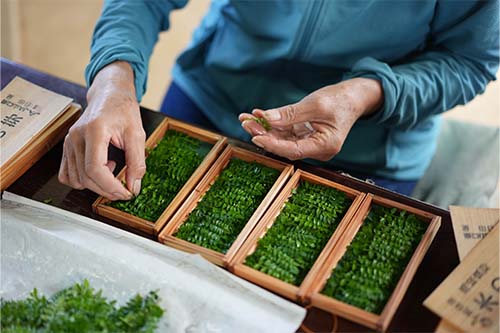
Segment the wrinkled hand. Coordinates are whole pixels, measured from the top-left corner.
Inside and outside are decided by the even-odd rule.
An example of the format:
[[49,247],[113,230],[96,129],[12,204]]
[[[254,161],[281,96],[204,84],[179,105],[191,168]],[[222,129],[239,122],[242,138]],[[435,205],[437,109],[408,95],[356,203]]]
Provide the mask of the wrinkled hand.
[[[129,64],[124,62],[115,62],[103,68],[96,76],[87,94],[88,106],[82,116],[70,129],[65,139],[62,159],[59,174],[59,181],[76,189],[87,188],[112,200],[127,200],[140,191],[141,181],[146,169],[145,160],[145,133],[142,126],[138,104],[136,100],[134,83],[134,74]],[[125,152],[127,170],[126,177],[127,189],[113,174],[116,163],[108,159],[108,147],[110,143]]]
[[[323,161],[329,160],[339,153],[348,134],[353,125],[360,117],[370,114],[379,108],[383,101],[383,91],[379,81],[371,79],[356,78],[322,88],[310,94],[297,103],[273,109],[266,110],[254,109],[251,114],[246,113],[240,114],[239,119],[242,123],[243,128],[253,137],[252,142],[258,146],[274,154],[293,160],[311,158]],[[257,118],[265,118],[272,128],[267,132],[259,122],[253,120]]]

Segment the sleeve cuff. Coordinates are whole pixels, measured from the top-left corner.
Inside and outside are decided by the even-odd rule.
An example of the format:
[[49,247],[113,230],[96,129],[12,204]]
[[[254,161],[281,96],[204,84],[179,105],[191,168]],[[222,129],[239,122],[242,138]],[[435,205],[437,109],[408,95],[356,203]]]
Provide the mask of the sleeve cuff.
[[90,62],[86,68],[85,73],[86,82],[88,87],[91,85],[96,75],[102,68],[111,63],[117,61],[125,61],[130,64],[134,72],[134,81],[137,101],[140,102],[146,89],[147,77],[147,72],[146,67],[142,64],[146,63],[146,59],[141,59],[141,56],[135,52],[133,48],[124,45],[117,47],[110,47],[106,49],[103,48],[99,50],[93,50],[92,54],[93,54]]
[[371,122],[382,123],[386,123],[391,117],[394,114],[396,106],[396,102],[400,92],[399,85],[396,76],[389,65],[379,61],[371,57],[365,57],[356,62],[353,66],[351,72],[345,73],[343,77],[343,80],[362,77],[363,78],[370,78],[380,81],[382,85],[384,93],[384,103],[380,110],[363,119]]

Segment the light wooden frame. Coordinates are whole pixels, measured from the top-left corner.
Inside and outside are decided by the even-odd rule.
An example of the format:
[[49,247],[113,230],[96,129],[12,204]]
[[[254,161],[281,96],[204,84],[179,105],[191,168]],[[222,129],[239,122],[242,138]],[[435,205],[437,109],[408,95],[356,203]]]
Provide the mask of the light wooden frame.
[[[311,288],[311,284],[314,283],[317,273],[323,265],[328,255],[339,240],[344,231],[348,226],[350,222],[364,198],[365,194],[361,192],[315,175],[301,170],[297,170],[279,196],[245,243],[229,265],[229,270],[235,274],[256,284],[294,301],[300,301],[305,298],[306,292]],[[301,181],[306,181],[334,188],[343,192],[352,200],[351,205],[315,262],[303,281],[299,287],[285,282],[250,267],[244,264],[246,258],[256,250],[259,240],[264,237],[267,232],[272,226],[291,195],[293,190],[298,187]]]
[[[222,266],[227,266],[229,262],[246,239],[272,202],[293,172],[293,166],[240,148],[234,147],[229,145],[209,171],[188,198],[169,223],[159,235],[159,241],[165,244],[184,251],[192,253],[198,253],[208,260],[217,265]],[[249,220],[237,238],[228,251],[224,254],[186,241],[173,236],[181,225],[186,221],[189,215],[196,207],[198,203],[209,189],[223,170],[234,157],[246,161],[252,161],[281,171],[280,175],[270,190]]]
[[[165,118],[158,126],[146,142],[146,150],[153,149],[164,136],[168,130],[174,130],[180,132],[197,139],[214,145],[205,157],[202,162],[156,221],[152,222],[147,220],[130,214],[109,206],[110,200],[101,196],[93,204],[93,211],[98,214],[152,235],[157,235],[174,214],[203,176],[215,161],[227,142],[227,138],[225,137],[170,118]],[[118,180],[125,180],[126,167],[125,166],[118,175]]]
[[[305,302],[319,308],[370,328],[380,331],[386,331],[412,280],[417,270],[432,242],[439,229],[441,221],[440,217],[410,206],[405,205],[398,202],[369,194],[365,198],[351,224],[344,234],[338,244],[331,252],[326,260],[325,264],[318,273],[317,278],[306,293]],[[404,210],[415,215],[428,224],[427,228],[389,299],[380,315],[375,314],[327,296],[320,293],[337,264],[347,250],[347,246],[351,243],[369,212],[373,204],[386,207]]]

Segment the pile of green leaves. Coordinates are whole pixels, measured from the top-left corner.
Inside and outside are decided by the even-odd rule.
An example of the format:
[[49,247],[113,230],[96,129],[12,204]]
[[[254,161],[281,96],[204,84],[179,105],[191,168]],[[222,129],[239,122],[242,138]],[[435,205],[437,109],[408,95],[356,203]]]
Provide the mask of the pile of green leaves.
[[426,224],[414,215],[402,210],[377,206],[373,206],[369,214],[352,242],[348,247],[346,252],[333,271],[322,292],[323,294],[376,314],[381,312],[391,294],[417,246],[426,230]]
[[221,253],[227,252],[249,219],[260,204],[279,176],[279,171],[254,162],[248,162],[238,159],[232,159],[200,201],[197,206],[190,214],[174,236],[187,241]]
[[83,333],[87,332],[100,333],[154,332],[164,312],[158,304],[159,300],[156,292],[151,292],[145,297],[137,295],[132,298],[123,306],[117,307],[115,301],[109,301],[101,295],[101,291],[96,292],[90,286],[88,281],[84,280],[83,284],[77,284],[58,292],[48,299],[44,296],[39,295],[36,288],[32,291],[29,297],[24,300],[10,301],[0,300],[0,307],[1,314],[0,327],[2,332],[9,333],[29,332],[34,333]]
[[146,160],[147,170],[142,180],[142,186],[140,194],[128,201],[117,201],[110,203],[110,206],[152,222],[156,221],[171,202],[196,169],[201,163],[205,155],[201,148],[201,142],[198,140],[180,132],[169,130],[155,148],[151,150]]
[[246,259],[245,264],[262,272],[294,285],[300,285],[350,206],[351,201],[344,193],[332,188],[308,182],[302,182],[293,192],[290,198],[266,234],[258,243],[256,251]]

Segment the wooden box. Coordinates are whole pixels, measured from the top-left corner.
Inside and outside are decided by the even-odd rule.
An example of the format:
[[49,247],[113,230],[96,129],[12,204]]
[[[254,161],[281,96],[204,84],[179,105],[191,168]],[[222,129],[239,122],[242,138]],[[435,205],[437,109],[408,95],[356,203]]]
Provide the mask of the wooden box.
[[[146,141],[146,152],[150,149],[154,149],[158,143],[164,136],[168,130],[174,130],[185,134],[199,140],[214,145],[205,157],[202,162],[156,221],[152,222],[142,218],[130,214],[109,206],[110,200],[101,196],[93,203],[93,211],[98,214],[114,220],[145,232],[151,234],[157,235],[160,231],[170,219],[199,181],[215,161],[226,144],[227,140],[225,137],[169,118],[165,118]],[[118,179],[123,181],[125,178],[126,167],[124,167],[118,175]]]
[[81,106],[75,103],[71,103],[66,110],[60,114],[44,128],[37,133],[3,165],[0,168],[1,177],[0,178],[0,191],[3,191],[16,181],[20,177],[48,152],[55,145],[64,138],[70,128],[76,121],[79,117],[81,112]]
[[[352,222],[346,230],[338,244],[329,254],[324,266],[319,270],[317,278],[306,293],[305,302],[331,313],[338,315],[365,326],[380,331],[385,331],[393,317],[409,286],[411,281],[433,240],[440,226],[441,218],[421,210],[390,200],[370,194],[368,194],[361,205]],[[416,248],[391,295],[384,307],[380,315],[369,312],[357,307],[324,295],[321,292],[330,276],[332,271],[343,256],[347,249],[347,247],[353,240],[368,214],[373,204],[380,206],[400,209],[414,214],[421,220],[428,224],[426,230]]]
[[[165,227],[159,235],[159,241],[163,243],[184,251],[192,253],[198,253],[211,262],[220,266],[226,266],[246,239],[272,202],[293,172],[293,166],[246,150],[232,146],[228,146],[224,151],[216,162],[188,198],[172,219],[170,223]],[[256,162],[265,166],[282,171],[272,187],[246,224],[227,252],[224,254],[175,237],[174,235],[182,224],[186,221],[189,215],[197,206],[204,195],[210,188],[217,178],[233,158],[235,158],[250,162]]]
[[[339,240],[340,236],[347,227],[364,198],[365,194],[358,191],[301,170],[297,170],[286,186],[240,250],[233,259],[229,266],[229,270],[239,276],[276,293],[294,301],[299,301],[304,297],[306,292],[314,281],[318,271],[323,265],[328,254]],[[244,264],[246,258],[256,250],[258,241],[265,236],[268,230],[270,229],[291,195],[293,190],[298,187],[301,181],[305,181],[334,188],[346,194],[352,201],[350,207],[345,214],[339,224],[299,287],[278,279],[248,266]]]

